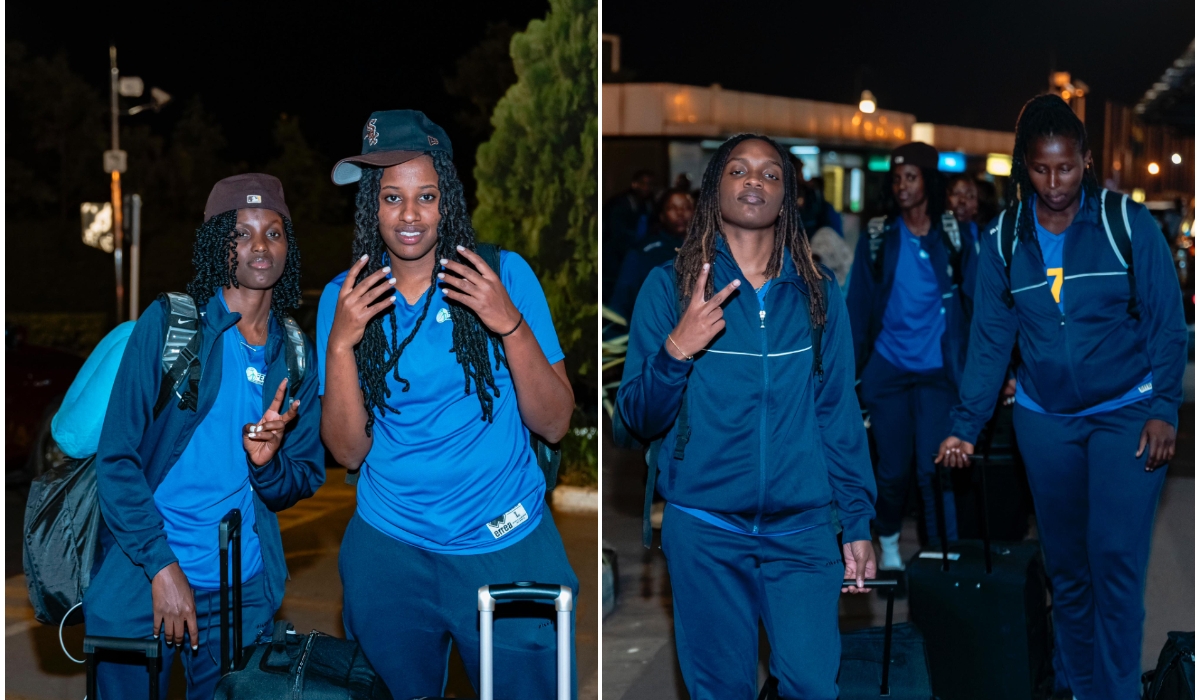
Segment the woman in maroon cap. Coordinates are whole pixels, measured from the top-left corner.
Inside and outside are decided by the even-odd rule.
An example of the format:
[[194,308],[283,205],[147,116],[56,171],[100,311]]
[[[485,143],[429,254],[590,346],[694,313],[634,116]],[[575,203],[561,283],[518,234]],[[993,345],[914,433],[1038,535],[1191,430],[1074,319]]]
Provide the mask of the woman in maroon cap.
[[[313,366],[316,352],[287,316],[300,303],[300,258],[280,181],[268,175],[249,174],[223,179],[212,189],[193,249],[194,276],[185,295],[163,295],[137,322],[121,359],[94,463],[102,519],[97,572],[84,596],[83,610],[89,635],[166,639],[159,687],[165,689],[175,655],[181,656],[187,678],[189,698],[211,698],[219,678],[218,623],[220,572],[218,525],[234,507],[242,517],[243,640],[250,645],[271,632],[273,618],[282,601],[287,573],[276,513],[313,494],[324,481],[324,452],[319,439],[320,410],[315,373],[288,369]],[[147,698],[146,673],[143,666],[100,662],[97,672],[100,699]]]

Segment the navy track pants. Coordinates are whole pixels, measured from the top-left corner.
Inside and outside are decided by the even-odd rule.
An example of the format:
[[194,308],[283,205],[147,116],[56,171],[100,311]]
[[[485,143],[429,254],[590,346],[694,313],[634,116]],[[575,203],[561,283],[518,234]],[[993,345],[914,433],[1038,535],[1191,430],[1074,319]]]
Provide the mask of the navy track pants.
[[1078,700],[1133,700],[1138,697],[1145,608],[1143,601],[1154,517],[1167,469],[1145,472],[1146,455],[1135,458],[1141,433],[1147,419],[1147,400],[1111,412],[1085,417],[1050,416],[1017,406],[1013,415],[1018,443],[1026,464],[1047,571],[1052,585],[1056,653],[1055,664],[1061,684],[1064,679]]
[[668,505],[663,514],[662,542],[672,586],[676,651],[691,700],[753,700],[757,695],[759,620],[763,622],[771,646],[770,674],[779,680],[779,697],[812,700],[834,700],[839,695],[836,681],[840,660],[840,637],[838,625],[838,601],[844,568],[833,525],[821,525],[798,533],[776,537],[753,536],[724,530]]

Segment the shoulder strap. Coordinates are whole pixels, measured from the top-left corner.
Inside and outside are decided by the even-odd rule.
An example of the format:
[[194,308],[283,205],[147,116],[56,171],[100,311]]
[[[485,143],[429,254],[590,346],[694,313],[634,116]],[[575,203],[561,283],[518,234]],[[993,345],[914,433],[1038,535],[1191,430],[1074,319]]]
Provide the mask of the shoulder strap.
[[872,277],[877,284],[882,282],[882,252],[886,219],[885,215],[873,218],[868,221],[869,249]]
[[282,316],[281,321],[285,334],[287,348],[286,361],[289,381],[288,386],[288,394],[294,399],[306,377],[307,363],[305,348],[305,335],[295,320],[289,316]]
[[950,245],[951,250],[955,253],[960,253],[962,248],[960,231],[957,220],[951,211],[945,211],[941,218],[942,230],[945,237]]
[[179,397],[179,407],[195,410],[200,378],[200,365],[198,359],[202,335],[200,331],[199,314],[194,300],[187,294],[168,292],[159,297],[167,306],[168,326],[161,358],[161,366],[164,374],[161,382],[159,395],[154,408],[154,418],[158,417],[173,397]]
[[1103,188],[1100,193],[1102,222],[1109,241],[1119,261],[1126,271],[1129,287],[1129,297],[1127,305],[1127,313],[1136,320],[1141,320],[1138,308],[1135,275],[1132,254],[1131,229],[1128,216],[1128,195],[1111,192]]
[[1002,299],[1008,308],[1012,308],[1015,303],[1011,293],[1011,264],[1017,241],[1016,236],[1017,223],[1021,214],[1023,204],[1019,202],[1015,214],[1005,210],[1001,212],[997,227],[997,247],[1005,267],[1005,272],[1009,282],[1008,287],[1002,294]]

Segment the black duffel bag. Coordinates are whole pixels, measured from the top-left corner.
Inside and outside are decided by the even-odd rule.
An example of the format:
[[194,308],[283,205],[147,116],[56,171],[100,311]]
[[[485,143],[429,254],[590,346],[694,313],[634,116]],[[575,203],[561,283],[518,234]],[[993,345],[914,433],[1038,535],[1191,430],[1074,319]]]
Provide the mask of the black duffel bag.
[[1143,700],[1192,700],[1195,696],[1194,643],[1194,632],[1176,632],[1168,632],[1168,639],[1160,654],[1156,668],[1145,673],[1142,678],[1143,686]]
[[[307,635],[297,635],[289,623],[276,621],[271,642],[256,645],[244,656],[241,641],[241,563],[240,540],[241,512],[234,508],[220,521],[219,550],[222,564],[220,577],[221,677],[213,700],[392,700],[392,695],[373,669],[356,642],[330,636],[314,630]],[[230,605],[229,564],[232,549],[232,605]],[[232,648],[229,632],[233,628]],[[230,625],[231,606],[233,619]]]

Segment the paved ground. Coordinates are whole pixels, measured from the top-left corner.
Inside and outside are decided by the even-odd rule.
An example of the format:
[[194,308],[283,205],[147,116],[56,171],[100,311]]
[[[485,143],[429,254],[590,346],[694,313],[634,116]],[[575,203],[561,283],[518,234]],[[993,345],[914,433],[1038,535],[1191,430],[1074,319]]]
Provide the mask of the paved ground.
[[[279,618],[292,622],[301,631],[316,629],[343,637],[340,581],[337,570],[337,552],[346,526],[354,510],[354,490],[344,484],[344,470],[330,470],[328,481],[314,497],[280,514],[284,546],[292,579]],[[68,661],[59,647],[57,630],[38,624],[32,617],[20,564],[20,537],[24,497],[17,489],[10,489],[6,495],[6,580],[5,697],[9,700],[78,700],[86,694],[83,666]],[[555,518],[580,585],[576,626],[580,700],[598,699],[598,570],[597,516],[555,513]],[[446,693],[451,697],[475,697],[456,651],[452,654],[450,683]],[[64,638],[67,649],[81,659],[83,627],[66,628]],[[177,663],[169,698],[183,698],[182,674]]]
[[[612,442],[608,420],[604,422],[603,477],[604,541],[617,551],[620,591],[615,610],[603,623],[604,700],[658,700],[687,697],[674,653],[670,583],[661,549],[645,550],[641,544],[641,518],[645,468],[640,453],[617,449]],[[1181,412],[1177,456],[1169,469],[1166,485],[1158,510],[1146,593],[1147,615],[1142,659],[1144,668],[1152,669],[1169,630],[1194,630],[1195,603],[1194,404],[1185,404]],[[882,597],[872,596],[842,596],[840,615],[842,630],[883,625],[885,605]],[[919,549],[915,522],[906,519],[899,544],[905,561]],[[759,680],[765,679],[765,660],[770,652],[761,634]],[[908,619],[907,601],[897,600],[894,613],[897,623]]]

